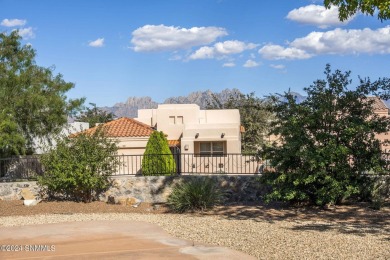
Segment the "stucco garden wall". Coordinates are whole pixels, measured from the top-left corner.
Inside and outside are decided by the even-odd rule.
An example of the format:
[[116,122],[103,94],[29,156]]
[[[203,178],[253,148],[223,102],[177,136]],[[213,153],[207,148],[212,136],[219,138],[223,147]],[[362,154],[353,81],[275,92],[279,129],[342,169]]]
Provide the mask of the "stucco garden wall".
[[[119,198],[120,197],[133,197],[143,202],[158,203],[165,202],[173,187],[177,183],[186,179],[193,178],[213,178],[218,184],[226,192],[228,200],[232,202],[245,201],[255,201],[260,199],[260,195],[264,193],[265,189],[259,184],[258,177],[254,175],[248,176],[237,176],[219,175],[217,176],[194,175],[190,176],[179,176],[173,177],[155,176],[151,177],[139,176],[118,176],[112,178],[112,187],[100,196],[100,200],[105,201],[109,200],[109,197]],[[8,182],[0,183],[0,200],[20,200],[22,197],[20,192],[24,189],[29,189],[35,195],[39,195],[39,188],[35,181],[27,182]]]

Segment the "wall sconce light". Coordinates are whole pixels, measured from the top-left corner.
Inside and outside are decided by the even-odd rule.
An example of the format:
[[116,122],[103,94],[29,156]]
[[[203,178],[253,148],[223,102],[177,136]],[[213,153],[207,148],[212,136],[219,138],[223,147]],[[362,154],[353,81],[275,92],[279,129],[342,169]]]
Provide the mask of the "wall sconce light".
[[199,137],[199,133],[196,133],[195,136],[195,138],[198,138]]
[[187,143],[184,147],[185,150],[187,151],[189,149],[189,145]]
[[226,133],[222,133],[221,136],[221,138],[224,138],[225,134]]

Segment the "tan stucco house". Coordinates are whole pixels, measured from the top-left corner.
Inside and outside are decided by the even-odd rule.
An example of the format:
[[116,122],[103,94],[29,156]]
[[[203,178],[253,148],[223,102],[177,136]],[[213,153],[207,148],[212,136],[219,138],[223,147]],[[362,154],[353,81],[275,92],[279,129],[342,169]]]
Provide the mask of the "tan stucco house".
[[238,109],[214,110],[201,110],[199,106],[194,104],[170,104],[168,105],[159,105],[157,109],[142,109],[138,111],[138,118],[133,119],[123,117],[95,127],[85,130],[84,133],[94,133],[98,127],[103,127],[107,136],[118,141],[118,155],[140,155],[144,153],[149,137],[154,130],[161,131],[166,135],[170,146],[179,148],[181,153],[191,154],[208,155],[241,154],[241,136],[240,115]]
[[[157,109],[142,109],[138,111],[138,118],[133,119],[127,118],[122,118],[103,124],[106,134],[110,138],[115,138],[118,142],[118,155],[122,155],[120,172],[140,174],[143,155],[149,138],[153,131],[162,131],[166,135],[176,162],[177,172],[184,173],[255,173],[258,165],[251,156],[241,155],[241,133],[243,129],[240,124],[240,115],[238,109],[216,110],[201,110],[198,105],[190,104],[171,104],[169,105],[159,105]],[[98,127],[94,127],[85,131],[92,134]]]
[[138,118],[135,119],[165,133],[171,146],[177,146],[183,154],[216,155],[229,154],[241,154],[241,136],[240,117],[239,110],[235,109],[211,110],[201,110],[199,106],[195,104],[160,104],[157,109],[144,109],[138,110]]

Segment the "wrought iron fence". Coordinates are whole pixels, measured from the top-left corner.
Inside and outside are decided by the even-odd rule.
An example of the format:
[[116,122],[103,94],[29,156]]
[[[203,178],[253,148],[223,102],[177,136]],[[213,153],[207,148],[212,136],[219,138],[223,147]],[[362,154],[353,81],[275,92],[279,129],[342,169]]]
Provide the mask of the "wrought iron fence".
[[196,154],[180,154],[181,168],[180,173],[191,174],[201,173],[206,174],[251,174],[258,173],[263,169],[260,167],[264,167],[264,164],[259,161],[255,154],[229,154],[214,156],[207,156]]
[[[173,157],[176,165],[175,173],[180,174],[252,174],[261,172],[268,165],[258,162],[255,154],[242,155],[244,154],[228,154],[215,156],[211,156],[195,154],[166,154],[164,155],[147,155],[150,156],[156,156],[163,157],[168,156]],[[29,157],[17,157],[0,159],[0,179],[31,179],[43,174],[44,170],[37,156],[31,156]],[[142,162],[145,157],[144,155],[118,155],[119,165],[117,170],[114,176],[123,175],[142,175]],[[155,168],[157,176],[160,170],[164,173],[164,169]]]
[[[255,174],[260,173],[267,169],[271,169],[268,162],[259,160],[255,154],[227,154],[215,156],[211,156],[196,154],[169,154],[164,155],[148,155],[151,156],[170,156],[175,160],[176,166],[176,174]],[[0,180],[31,179],[43,174],[44,170],[39,160],[39,156],[27,156],[25,157],[16,157],[0,159]],[[119,165],[117,171],[113,176],[126,175],[142,175],[142,162],[145,157],[144,155],[118,155]],[[383,153],[382,158],[387,162],[385,167],[390,173],[390,153]],[[159,169],[156,167],[156,175],[159,175]]]
[[39,157],[35,156],[26,156],[22,157],[15,157],[0,159],[0,179],[8,179],[12,180],[17,179],[32,179],[38,176],[43,174],[43,168],[39,160]]
[[[196,154],[163,154],[161,155],[147,155],[153,157],[157,156],[162,157],[170,156],[174,159],[176,166],[176,173],[179,174],[253,174],[261,172],[270,166],[265,162],[259,162],[255,154],[227,154],[215,156],[211,156]],[[142,162],[144,158],[144,155],[119,155],[120,167],[115,175],[142,175]],[[156,174],[160,172],[165,172],[164,168],[159,170],[156,166]],[[165,167],[165,165],[160,166]]]

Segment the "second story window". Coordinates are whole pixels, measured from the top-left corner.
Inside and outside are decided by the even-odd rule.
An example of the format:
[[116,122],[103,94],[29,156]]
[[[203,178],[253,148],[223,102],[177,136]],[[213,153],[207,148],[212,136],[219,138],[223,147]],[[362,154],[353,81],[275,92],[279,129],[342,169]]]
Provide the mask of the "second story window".
[[182,125],[184,122],[183,116],[169,116],[169,124],[172,125],[176,124],[178,125]]
[[183,116],[177,116],[176,119],[176,124],[179,124],[180,125],[184,123],[183,120]]

